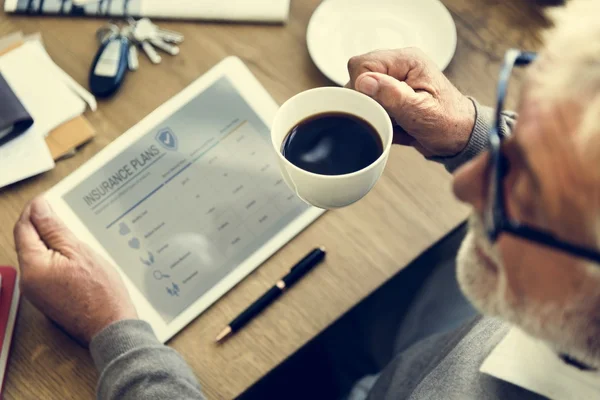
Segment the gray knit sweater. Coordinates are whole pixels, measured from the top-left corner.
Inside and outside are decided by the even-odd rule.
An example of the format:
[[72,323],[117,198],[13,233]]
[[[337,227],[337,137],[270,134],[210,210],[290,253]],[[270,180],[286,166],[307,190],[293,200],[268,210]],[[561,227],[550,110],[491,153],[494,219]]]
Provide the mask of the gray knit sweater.
[[[540,399],[537,395],[479,372],[479,367],[488,354],[507,332],[507,326],[499,321],[487,318],[478,318],[454,332],[431,337],[418,343],[397,356],[384,370],[370,392],[369,399],[409,399],[413,400],[432,399],[478,399],[489,400],[512,399]],[[112,324],[94,337],[90,345],[91,355],[100,374],[97,392],[98,399],[204,399],[199,383],[190,368],[176,351],[162,344],[157,340],[148,324],[138,320],[126,320]],[[493,110],[481,106],[474,101],[477,113],[476,124],[467,147],[455,157],[433,159],[442,163],[451,171],[486,149],[488,144],[487,133],[493,122]],[[514,115],[505,112],[503,116],[501,133],[508,136],[516,120]]]

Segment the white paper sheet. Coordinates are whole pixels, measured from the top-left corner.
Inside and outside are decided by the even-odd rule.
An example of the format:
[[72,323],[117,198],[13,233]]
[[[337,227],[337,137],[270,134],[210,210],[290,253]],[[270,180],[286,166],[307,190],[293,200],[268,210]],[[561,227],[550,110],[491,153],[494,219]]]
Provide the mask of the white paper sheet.
[[55,164],[44,138],[54,129],[66,122],[82,114],[86,108],[86,104],[65,79],[64,75],[48,55],[39,41],[30,41],[0,57],[0,71],[14,92],[33,118],[35,123],[27,132],[0,147],[0,188],[49,170],[53,168]]
[[43,58],[47,64],[48,68],[52,68],[57,77],[65,83],[71,90],[85,101],[92,111],[97,111],[97,103],[95,97],[88,91],[57,65],[53,61],[46,51],[42,42],[39,33],[25,38],[25,40],[32,43],[32,45],[38,47],[38,55]]
[[513,328],[494,350],[490,354],[481,366],[480,371],[552,399],[563,400],[600,399],[600,374],[596,372],[589,372],[581,371],[565,363],[545,344],[527,335],[517,328]]
[[41,44],[34,42],[28,42],[0,57],[0,71],[17,96],[33,118],[37,133],[44,136],[57,127],[83,113],[87,104],[77,95],[57,76],[55,66],[49,62]]
[[7,144],[0,146],[0,189],[8,185],[38,174],[51,170],[55,164],[43,136],[37,132],[35,123],[30,129]]

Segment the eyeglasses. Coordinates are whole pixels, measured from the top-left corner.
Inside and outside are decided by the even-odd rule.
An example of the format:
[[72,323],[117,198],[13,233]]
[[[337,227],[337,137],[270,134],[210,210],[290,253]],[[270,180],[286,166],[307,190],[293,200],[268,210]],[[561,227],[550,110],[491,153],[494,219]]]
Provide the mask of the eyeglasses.
[[501,144],[504,139],[501,135],[501,114],[503,110],[510,77],[514,68],[528,65],[536,59],[538,54],[511,49],[506,53],[499,78],[497,100],[494,125],[489,132],[490,154],[488,195],[483,217],[485,228],[488,236],[492,243],[496,241],[501,233],[505,232],[521,238],[595,262],[600,263],[600,251],[564,241],[549,232],[522,224],[507,217],[506,212],[503,181],[508,171],[508,162],[501,149]]

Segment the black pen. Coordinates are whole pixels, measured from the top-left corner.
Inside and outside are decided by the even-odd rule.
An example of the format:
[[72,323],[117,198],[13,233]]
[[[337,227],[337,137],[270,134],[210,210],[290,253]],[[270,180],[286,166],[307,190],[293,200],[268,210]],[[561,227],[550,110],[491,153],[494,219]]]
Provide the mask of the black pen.
[[238,331],[277,299],[284,291],[292,286],[317,265],[325,258],[325,249],[322,247],[313,250],[293,267],[288,274],[281,279],[268,291],[245,310],[226,327],[221,332],[216,338],[216,342],[220,342]]

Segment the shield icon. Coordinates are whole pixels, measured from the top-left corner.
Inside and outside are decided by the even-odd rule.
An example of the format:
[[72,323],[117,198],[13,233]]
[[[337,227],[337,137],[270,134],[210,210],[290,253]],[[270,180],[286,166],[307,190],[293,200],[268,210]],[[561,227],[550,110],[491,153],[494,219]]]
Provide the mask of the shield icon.
[[156,136],[156,140],[165,148],[168,150],[177,150],[178,144],[178,140],[175,134],[168,127],[159,131]]

